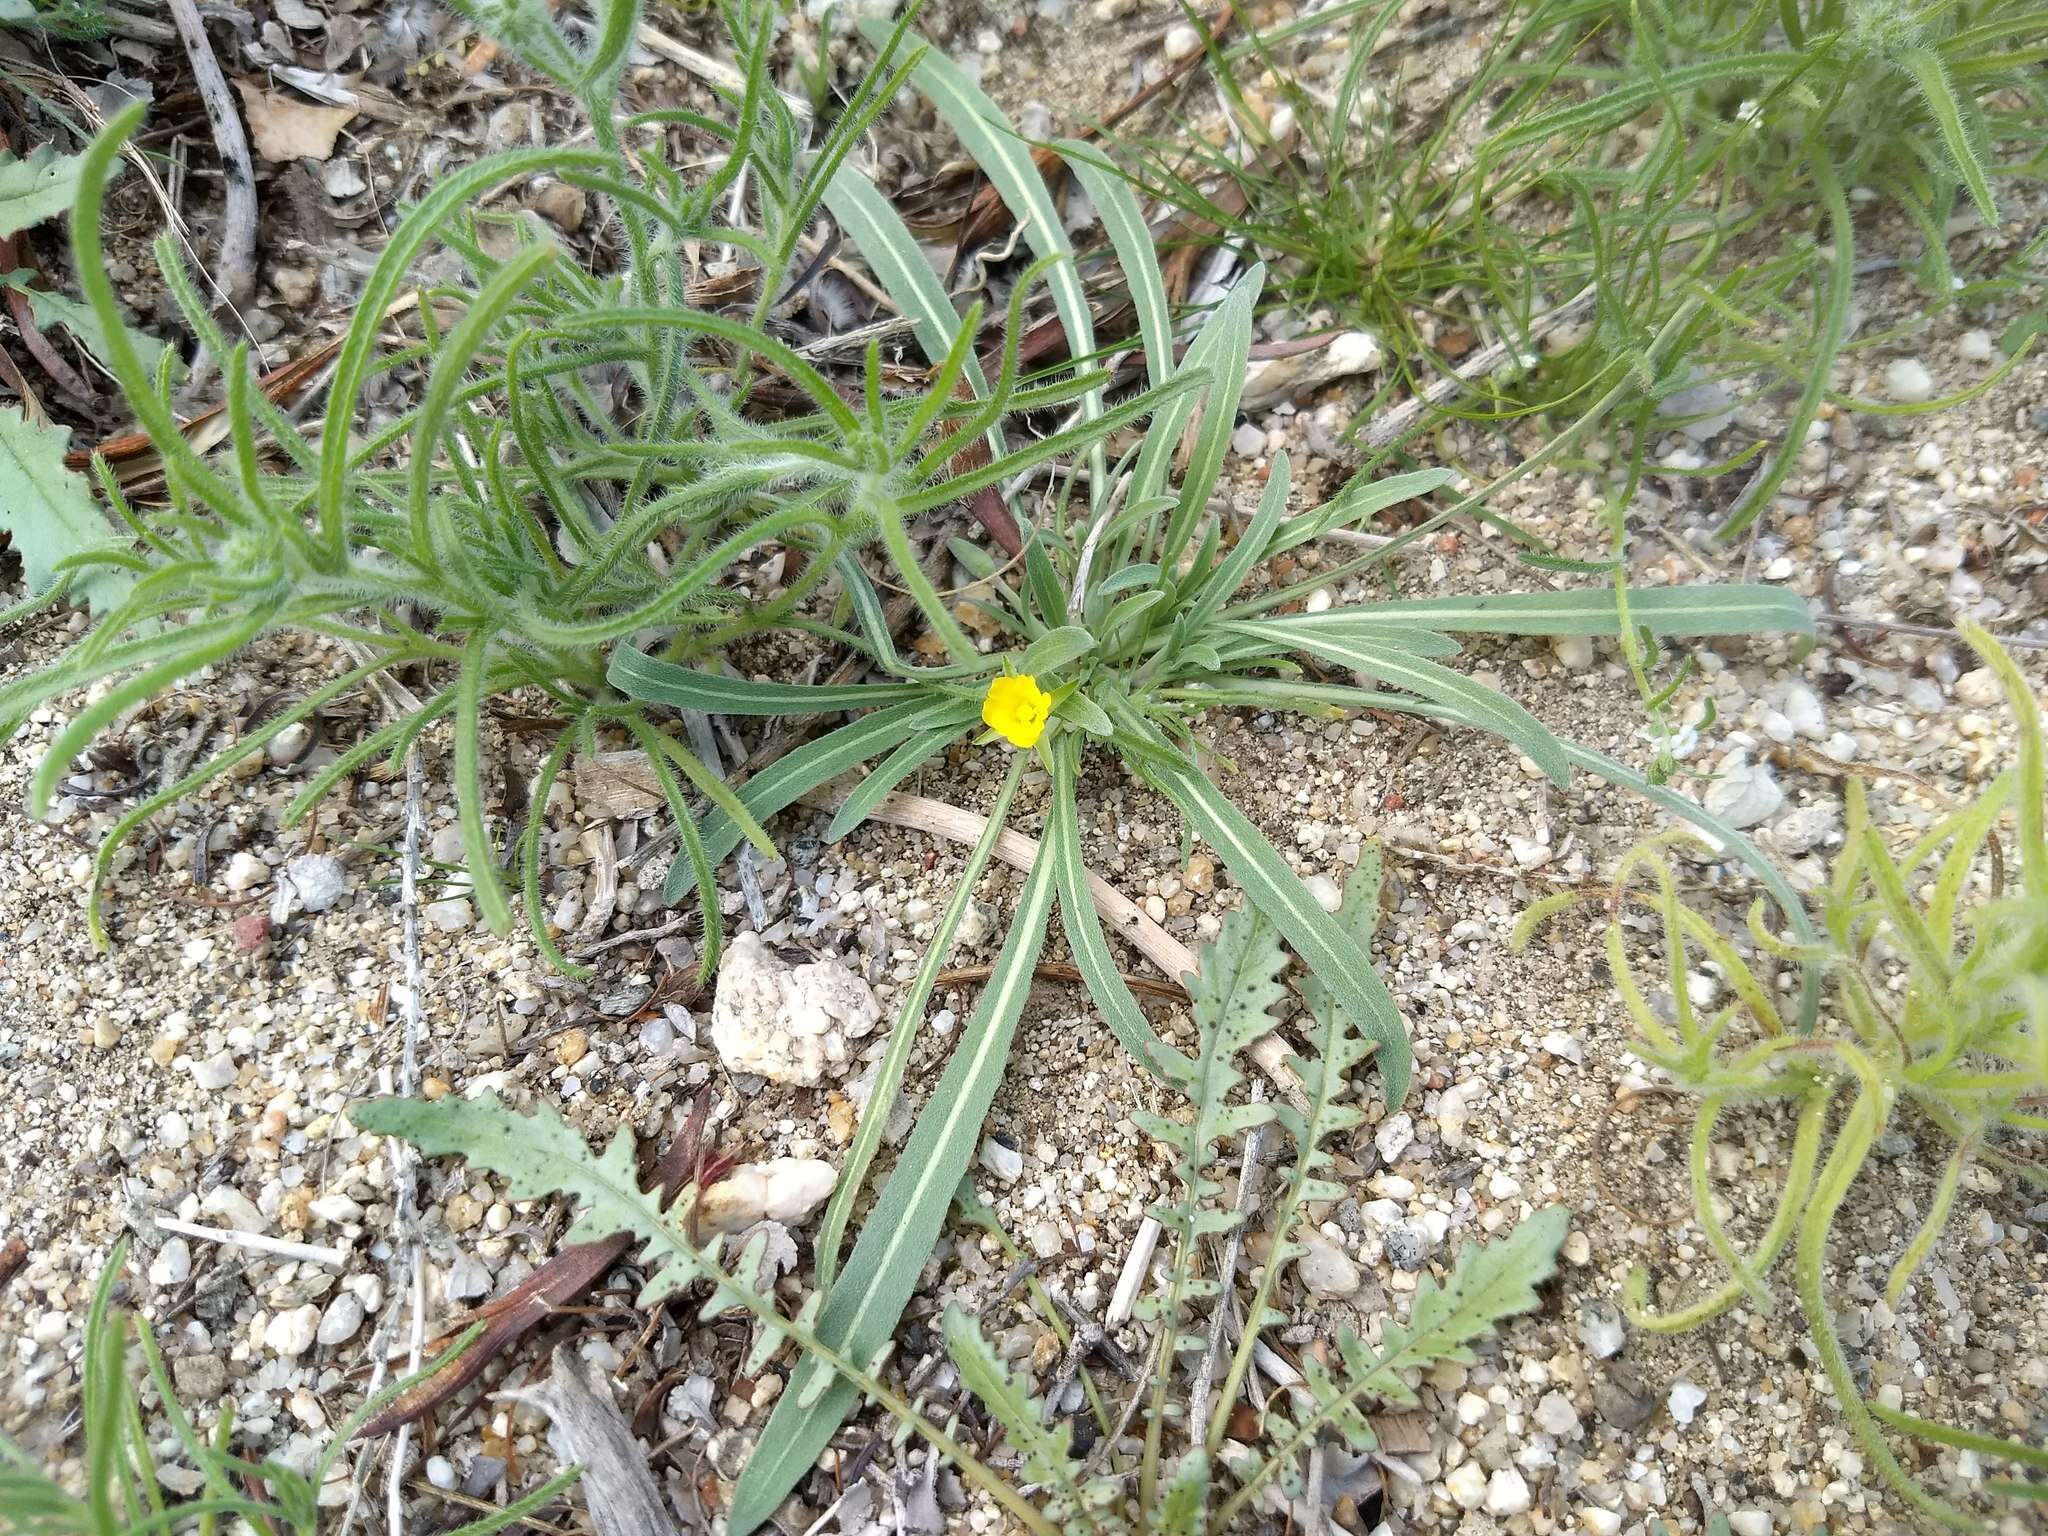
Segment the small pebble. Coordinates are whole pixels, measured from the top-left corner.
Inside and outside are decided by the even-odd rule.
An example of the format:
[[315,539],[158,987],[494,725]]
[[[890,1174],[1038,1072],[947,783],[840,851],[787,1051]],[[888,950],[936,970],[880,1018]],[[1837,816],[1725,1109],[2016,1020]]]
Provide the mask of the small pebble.
[[1962,334],[1958,339],[1957,347],[1958,353],[1964,360],[1974,363],[1990,362],[1995,355],[1993,339],[1987,330],[1973,329]]
[[1163,47],[1165,57],[1171,64],[1191,57],[1202,48],[1200,33],[1191,24],[1181,23],[1169,28],[1164,36]]
[[1007,1184],[1016,1182],[1024,1173],[1024,1160],[1022,1152],[994,1137],[987,1137],[981,1144],[979,1154],[981,1166],[999,1180]]
[[149,1265],[148,1276],[151,1283],[160,1289],[167,1288],[183,1283],[191,1274],[192,1262],[189,1244],[181,1237],[172,1237],[163,1244]]
[[1468,1459],[1452,1470],[1444,1481],[1445,1490],[1460,1508],[1469,1511],[1477,1510],[1486,1500],[1488,1493],[1488,1483],[1485,1471],[1475,1460]]
[[1494,1473],[1488,1483],[1484,1503],[1487,1513],[1503,1519],[1527,1512],[1532,1504],[1531,1491],[1521,1473],[1512,1467],[1504,1467]]
[[296,856],[287,863],[285,872],[297,894],[300,903],[307,912],[322,913],[333,907],[346,890],[347,880],[345,868],[337,858],[323,853]]
[[1319,1233],[1309,1232],[1303,1238],[1304,1253],[1297,1263],[1297,1271],[1303,1283],[1313,1295],[1325,1299],[1340,1299],[1355,1294],[1360,1287],[1361,1277],[1357,1267],[1343,1251]]
[[320,1318],[319,1309],[310,1303],[275,1314],[269,1321],[264,1332],[264,1345],[273,1352],[288,1358],[295,1358],[305,1353],[315,1342]]
[[271,876],[270,868],[262,859],[246,850],[238,850],[231,858],[222,876],[223,884],[229,892],[240,894],[268,881]]
[[1569,1397],[1561,1391],[1551,1391],[1540,1398],[1534,1413],[1534,1420],[1541,1430],[1561,1440],[1578,1438],[1582,1433],[1581,1420]]
[[329,1304],[319,1323],[316,1336],[320,1345],[337,1345],[355,1336],[365,1318],[363,1303],[351,1291],[341,1291]]
[[458,1475],[452,1463],[444,1457],[436,1455],[427,1459],[423,1470],[428,1481],[437,1489],[452,1491],[458,1486]]
[[1884,389],[1895,402],[1907,404],[1923,403],[1933,397],[1934,381],[1928,369],[1917,359],[1906,358],[1893,361],[1884,369]]
[[1667,1404],[1673,1418],[1679,1425],[1690,1425],[1699,1407],[1706,1402],[1708,1394],[1705,1390],[1688,1381],[1681,1379],[1671,1387]]

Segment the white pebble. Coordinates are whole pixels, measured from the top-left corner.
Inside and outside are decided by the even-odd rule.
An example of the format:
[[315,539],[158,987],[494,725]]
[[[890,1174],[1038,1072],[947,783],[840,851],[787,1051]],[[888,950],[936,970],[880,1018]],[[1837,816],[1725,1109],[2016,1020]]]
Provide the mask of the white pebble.
[[1310,1232],[1303,1237],[1304,1254],[1297,1262],[1297,1273],[1311,1293],[1323,1299],[1340,1299],[1352,1295],[1359,1289],[1361,1278],[1357,1267],[1342,1250],[1318,1233]]
[[1673,1385],[1670,1391],[1668,1405],[1673,1418],[1679,1425],[1689,1425],[1700,1407],[1706,1402],[1708,1394],[1705,1390],[1688,1381],[1682,1379]]
[[737,1232],[764,1220],[795,1226],[828,1197],[836,1183],[837,1173],[831,1164],[815,1159],[779,1158],[740,1166],[702,1195],[697,1208],[697,1218],[707,1229],[717,1232]]
[[1894,401],[1907,404],[1923,403],[1933,397],[1934,381],[1927,368],[1917,359],[1905,358],[1892,361],[1884,370],[1884,383],[1886,391]]
[[316,1336],[317,1342],[323,1345],[337,1345],[355,1336],[366,1315],[361,1301],[353,1294],[342,1290],[329,1304],[319,1323]]
[[1326,874],[1317,873],[1307,877],[1304,883],[1312,897],[1325,912],[1334,914],[1340,910],[1342,903],[1342,891],[1336,881]]
[[454,1466],[445,1457],[434,1456],[427,1459],[423,1470],[428,1481],[435,1487],[444,1491],[454,1490],[458,1483],[458,1475]]
[[1974,329],[1962,334],[1958,339],[1958,353],[1964,360],[1974,363],[1990,362],[1994,355],[1994,344],[1989,332],[1981,329]]
[[323,854],[309,854],[293,858],[286,866],[286,874],[306,911],[316,913],[325,912],[338,901],[346,889],[346,870],[337,858]]
[[452,933],[467,930],[475,922],[474,912],[468,899],[463,897],[450,897],[422,905],[421,914],[436,931]]
[[979,1160],[983,1168],[1004,1183],[1013,1183],[1023,1175],[1024,1161],[1022,1152],[993,1137],[983,1139],[979,1153]]
[[1478,1509],[1487,1498],[1488,1486],[1485,1472],[1476,1461],[1469,1459],[1463,1462],[1446,1477],[1444,1486],[1454,1502],[1461,1508],[1469,1511]]
[[1178,62],[1192,56],[1202,48],[1201,37],[1197,29],[1190,24],[1182,23],[1169,28],[1164,37],[1163,48],[1166,59],[1170,62]]
[[1399,1112],[1386,1118],[1376,1127],[1374,1135],[1375,1144],[1383,1162],[1390,1164],[1397,1162],[1415,1138],[1413,1117],[1406,1112]]
[[1504,1467],[1493,1474],[1488,1484],[1484,1504],[1486,1511],[1500,1519],[1524,1513],[1530,1509],[1532,1501],[1531,1491],[1522,1475],[1512,1467]]
[[1592,666],[1595,658],[1595,649],[1591,637],[1582,635],[1561,635],[1551,638],[1551,648],[1559,665],[1569,671],[1583,671]]
[[238,850],[231,858],[223,875],[223,884],[229,892],[240,894],[268,881],[271,873],[268,865],[260,858],[246,850]]
[[196,1085],[203,1091],[217,1092],[231,1085],[235,1080],[237,1073],[233,1060],[227,1053],[222,1052],[191,1064],[191,1074]]
[[295,1358],[305,1353],[315,1342],[320,1319],[319,1309],[310,1303],[278,1313],[271,1318],[264,1331],[264,1345],[275,1353],[288,1358]]
[[1540,1398],[1534,1413],[1535,1422],[1539,1428],[1559,1439],[1576,1439],[1582,1434],[1581,1420],[1569,1397],[1559,1391],[1551,1391]]
[[1234,453],[1240,458],[1254,458],[1263,453],[1266,441],[1264,430],[1248,422],[1236,428],[1232,435],[1231,446]]
[[190,1276],[192,1265],[190,1247],[182,1237],[172,1237],[163,1244],[149,1265],[148,1277],[152,1284],[161,1289],[178,1285]]

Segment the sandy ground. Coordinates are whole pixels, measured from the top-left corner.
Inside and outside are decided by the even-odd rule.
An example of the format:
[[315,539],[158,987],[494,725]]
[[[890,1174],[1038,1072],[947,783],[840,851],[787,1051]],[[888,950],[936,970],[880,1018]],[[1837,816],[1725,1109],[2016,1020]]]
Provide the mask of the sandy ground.
[[[1426,1261],[1556,1202],[1574,1215],[1562,1274],[1540,1310],[1426,1384],[1430,1442],[1384,1510],[1397,1530],[1632,1532],[1731,1512],[1740,1531],[1909,1529],[1841,1428],[1782,1281],[1775,1316],[1741,1308],[1697,1333],[1608,1346],[1621,1279],[1640,1260],[1672,1301],[1714,1275],[1686,1190],[1684,1106],[1644,1086],[1591,917],[1567,917],[1521,956],[1505,943],[1516,914],[1558,885],[1594,882],[1659,817],[1631,796],[1583,780],[1559,794],[1490,739],[1369,718],[1326,725],[1238,712],[1208,722],[1232,795],[1304,874],[1342,877],[1370,836],[1388,849],[1390,910],[1375,955],[1414,1036],[1418,1067],[1406,1131],[1374,1119],[1339,1160],[1347,1192],[1322,1227],[1361,1272],[1348,1299],[1295,1298],[1288,1345],[1311,1348],[1342,1324],[1372,1334],[1415,1284],[1385,1251],[1390,1222],[1446,1230]],[[82,921],[90,852],[114,811],[90,794],[202,730],[222,733],[341,664],[320,650],[271,641],[128,724],[114,752],[41,823],[24,813],[25,781],[64,711],[43,711],[0,755],[0,1137],[10,1169],[0,1220],[27,1253],[0,1293],[0,1425],[47,1457],[74,1456],[80,1326],[93,1280],[117,1241],[134,1245],[125,1299],[148,1316],[202,1425],[232,1397],[241,1445],[304,1463],[355,1399],[375,1328],[393,1317],[391,1151],[347,1125],[348,1102],[390,1084],[402,1048],[395,842],[404,784],[367,780],[289,832],[277,820],[309,763],[269,765],[186,805],[125,859],[109,897],[115,947],[95,954]],[[1768,578],[1847,615],[1945,624],[1965,611],[2006,632],[2048,639],[2048,551],[2038,522],[2048,369],[2035,360],[1959,411],[1927,420],[1838,422],[1746,546],[1712,545],[1716,508],[1688,479],[1659,479],[1637,510],[1637,581]],[[861,1060],[813,1091],[734,1077],[712,1052],[684,938],[611,949],[587,986],[551,975],[524,936],[489,937],[445,882],[426,939],[425,1074],[445,1086],[555,1105],[595,1141],[621,1124],[656,1134],[705,1092],[720,1149],[742,1157],[840,1155]],[[1716,773],[1765,771],[1785,801],[1757,832],[1808,886],[1821,875],[1846,761],[1869,773],[1874,806],[1900,824],[1923,823],[2007,762],[2010,726],[1967,682],[1974,663],[1954,639],[1825,628],[1812,650],[1775,638],[1703,649],[1680,714],[1717,706],[1679,782],[1697,795]],[[1896,1313],[1877,1299],[1939,1172],[1923,1127],[1903,1120],[1859,1185],[1831,1282],[1858,1366],[1916,1413],[2040,1443],[2048,1432],[2048,1301],[2039,1197],[1979,1173],[1962,1192],[1948,1237]],[[1169,1191],[1169,1164],[1133,1115],[1165,1107],[1077,992],[1047,985],[1035,996],[989,1131],[1024,1155],[1019,1177],[976,1179],[1048,1290],[1099,1318],[1146,1204]],[[557,1318],[491,1372],[492,1387],[530,1378],[563,1340],[615,1375],[673,1489],[732,1471],[774,1391],[739,1375],[744,1332],[640,1318],[616,1276],[591,1314]],[[813,817],[777,822],[791,864],[768,878],[769,939],[789,952],[843,957],[890,1007],[962,865],[959,846],[873,825],[824,850]],[[437,1319],[514,1284],[552,1251],[562,1220],[547,1203],[507,1202],[484,1175],[439,1165],[424,1175],[430,1309]],[[1193,869],[1172,809],[1103,765],[1087,776],[1081,823],[1090,865],[1194,944],[1239,896]],[[1561,734],[1638,764],[1649,754],[1640,705],[1613,651],[1478,640],[1464,661]],[[422,1530],[456,1513],[447,1488],[520,1491],[551,1464],[540,1418],[472,1393],[438,1414],[410,1476]],[[1402,590],[1511,590],[1555,579],[1516,564],[1503,539],[1471,526],[1401,562]],[[1729,1118],[1715,1156],[1739,1241],[1767,1218],[1789,1128],[1761,1113]],[[986,1297],[1011,1264],[995,1239],[955,1233],[931,1265],[902,1332],[901,1368],[929,1353],[941,1299]],[[1593,479],[1554,471],[1517,490],[1499,509],[1572,555],[1599,550]],[[1843,370],[1851,393],[1877,395],[1888,358],[1917,356],[1945,389],[1982,376],[1958,316]],[[659,823],[599,825],[556,803],[552,901],[575,903],[603,838],[626,854]],[[328,911],[291,910],[258,937],[287,859],[338,856],[347,887]],[[338,1269],[163,1234],[158,1215],[340,1247]],[[910,1072],[913,1099],[934,1079],[974,998],[959,986],[938,997]],[[956,804],[986,804],[998,763],[958,752],[910,787]],[[1021,1298],[990,1314],[1004,1350],[1049,1376],[1058,1347]],[[77,625],[59,614],[6,638],[8,678],[56,655]],[[991,959],[1020,880],[1002,869],[983,882],[987,934],[955,963]],[[1726,916],[1752,894],[1736,870],[1699,865],[1693,898]],[[625,892],[615,930],[654,927],[659,858]],[[432,827],[453,824],[439,736],[426,739]],[[1463,1463],[1528,1498],[1465,1509]],[[1259,421],[1304,456],[1308,411]],[[1871,315],[1903,302],[1887,275],[1858,295]],[[1043,790],[1027,786],[1015,821],[1035,832]],[[354,740],[362,716],[335,716],[327,742]],[[501,734],[511,780],[531,744]],[[1305,485],[1335,485],[1339,469],[1310,462]],[[731,866],[725,908],[748,921]]]

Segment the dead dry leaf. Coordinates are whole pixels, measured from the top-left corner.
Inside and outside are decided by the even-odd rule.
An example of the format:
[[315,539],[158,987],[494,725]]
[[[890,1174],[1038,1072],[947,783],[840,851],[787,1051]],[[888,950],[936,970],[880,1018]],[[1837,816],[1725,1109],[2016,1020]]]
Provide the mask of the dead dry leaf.
[[241,96],[255,151],[267,163],[286,163],[303,158],[326,160],[331,156],[340,130],[358,114],[356,108],[314,105],[265,89],[260,82],[241,78],[235,82]]

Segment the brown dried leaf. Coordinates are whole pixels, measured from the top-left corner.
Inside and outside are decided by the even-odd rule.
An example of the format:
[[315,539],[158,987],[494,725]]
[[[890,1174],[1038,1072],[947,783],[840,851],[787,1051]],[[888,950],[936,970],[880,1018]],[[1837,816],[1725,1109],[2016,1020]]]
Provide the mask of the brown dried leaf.
[[237,83],[256,154],[269,163],[285,163],[304,158],[327,160],[332,154],[340,130],[358,114],[356,108],[313,105],[267,89],[258,81],[238,78]]

